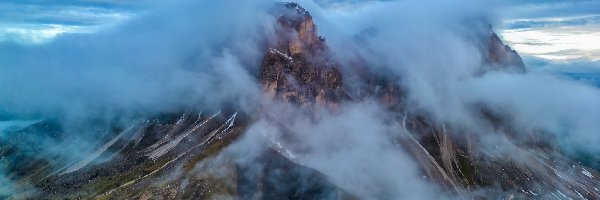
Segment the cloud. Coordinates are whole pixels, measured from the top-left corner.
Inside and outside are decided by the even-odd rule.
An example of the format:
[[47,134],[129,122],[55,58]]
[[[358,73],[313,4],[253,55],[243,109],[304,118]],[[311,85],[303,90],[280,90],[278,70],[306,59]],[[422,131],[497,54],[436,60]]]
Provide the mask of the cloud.
[[344,191],[348,192],[362,199],[400,199],[404,198],[417,199],[448,198],[435,184],[423,178],[413,158],[408,155],[394,138],[403,138],[402,127],[397,123],[390,123],[388,113],[374,102],[362,102],[345,104],[340,106],[340,112],[333,113],[322,109],[315,115],[301,113],[307,113],[284,105],[276,105],[269,108],[265,115],[249,128],[243,139],[230,147],[229,151],[237,155],[245,155],[237,162],[246,163],[251,162],[267,147],[272,148],[296,163],[313,168],[326,175],[329,180]]
[[[527,28],[511,29],[502,31],[502,35],[505,40],[524,55],[529,55],[550,60],[559,61],[574,61],[581,60],[596,61],[600,60],[600,43],[595,41],[600,41],[600,34],[598,34],[598,21],[586,22],[582,24],[568,20],[568,23],[563,20],[559,23],[552,23],[546,22],[546,26],[538,27],[534,26]],[[597,17],[593,17],[595,20]]]
[[[599,112],[598,89],[581,83],[559,78],[534,74],[520,74],[493,73],[478,75],[479,70],[486,67],[482,57],[485,50],[485,42],[489,35],[488,22],[496,20],[495,11],[487,2],[470,2],[467,6],[450,1],[435,1],[434,7],[430,6],[434,1],[404,1],[400,2],[372,2],[347,9],[343,7],[321,8],[312,3],[307,4],[316,8],[311,10],[337,57],[345,62],[357,55],[366,60],[372,72],[379,75],[392,76],[398,85],[407,90],[407,113],[428,116],[434,123],[450,125],[457,134],[474,133],[483,139],[496,138],[477,110],[477,105],[485,105],[493,111],[510,117],[514,122],[507,124],[521,133],[526,134],[538,130],[543,130],[548,138],[558,137],[564,148],[598,152],[598,148],[592,145],[600,139],[594,133],[600,131],[597,121]],[[364,198],[417,198],[430,199],[438,196],[428,196],[433,184],[421,178],[421,173],[412,159],[389,138],[403,129],[400,124],[386,121],[387,112],[374,105],[360,103],[356,105],[343,105],[338,114],[321,113],[314,119],[293,112],[287,113],[276,110],[271,113],[281,113],[271,118],[281,120],[292,133],[282,136],[279,130],[268,120],[256,122],[247,134],[262,135],[272,147],[277,148],[279,142],[283,148],[279,150],[296,162],[316,169],[324,174],[335,184]],[[360,41],[355,38],[366,30],[375,30],[373,34],[368,34]],[[510,151],[519,146],[505,144],[503,151]],[[510,141],[518,144],[523,141]],[[478,147],[484,148],[487,143]]]
[[[501,153],[516,161],[523,161],[522,154],[503,154],[507,152],[522,152],[520,145],[530,140],[529,134],[542,132],[543,138],[533,138],[548,141],[559,138],[559,147],[565,150],[582,150],[588,152],[600,151],[594,144],[600,139],[596,132],[600,131],[597,120],[600,114],[599,96],[600,92],[597,88],[569,79],[542,73],[514,74],[503,72],[491,72],[480,74],[481,69],[487,67],[483,60],[484,45],[489,36],[488,22],[498,20],[494,10],[487,4],[479,2],[465,6],[445,1],[439,1],[432,7],[431,2],[413,1],[391,2],[374,2],[357,5],[323,7],[314,1],[301,2],[310,10],[332,50],[346,67],[357,57],[366,62],[371,72],[378,75],[396,78],[398,86],[407,89],[407,99],[406,112],[410,115],[425,115],[437,125],[446,124],[455,136],[463,134],[482,142],[474,145],[486,156],[496,156]],[[447,195],[432,196],[431,189],[437,190],[434,184],[422,179],[416,162],[390,139],[402,132],[401,124],[389,119],[390,113],[371,101],[340,106],[338,113],[319,110],[316,116],[306,116],[293,109],[280,107],[269,104],[267,115],[252,125],[241,142],[231,146],[251,159],[267,146],[273,148],[293,161],[320,171],[341,188],[363,198],[399,198],[422,199],[443,198]],[[506,117],[505,130],[495,130],[481,114],[482,107],[500,116]],[[512,129],[521,136],[510,139],[497,135]],[[351,76],[351,70],[345,69],[345,77]]]
[[561,17],[577,16],[592,15],[596,14],[600,11],[599,7],[600,3],[598,1],[590,0],[578,0],[574,1],[564,0],[511,0],[507,1],[503,1],[503,7],[501,7],[503,19],[527,19],[538,18]]
[[[392,80],[400,80],[397,84],[406,89],[409,94],[408,100],[411,105],[408,109],[417,110],[435,110],[436,118],[447,118],[439,114],[446,113],[462,113],[452,110],[461,107],[460,102],[453,102],[457,99],[452,87],[453,83],[471,76],[480,69],[483,61],[481,52],[489,30],[487,22],[494,19],[493,11],[481,2],[474,2],[465,6],[459,5],[449,1],[423,2],[409,1],[399,2],[377,2],[354,9],[344,10],[324,11],[317,13],[317,23],[325,22],[327,28],[321,29],[331,45],[333,50],[342,61],[347,61],[357,57],[365,60],[373,73],[382,76],[393,76]],[[373,34],[369,35],[357,43],[356,36],[364,33],[369,30],[375,30]],[[430,7],[430,2],[437,6]]]
[[0,197],[2,197],[4,198],[11,194],[10,192],[15,189],[11,187],[12,183],[6,179],[2,173],[0,173]]
[[[207,106],[216,106],[231,99],[248,100],[257,92],[257,85],[253,79],[254,72],[258,67],[261,57],[260,42],[268,33],[270,22],[265,8],[249,2],[195,3],[183,2],[181,6],[167,3],[164,7],[143,17],[136,18],[127,24],[97,34],[74,34],[64,35],[50,43],[37,46],[24,46],[7,43],[1,44],[0,68],[0,104],[6,112],[30,115],[40,113],[69,114],[102,112],[107,109],[116,110],[155,112],[168,110],[183,106],[191,106],[196,103],[203,103]],[[236,11],[236,15],[223,14],[220,10]],[[182,6],[188,6],[202,10],[190,11]]]
[[516,19],[509,19],[505,20],[504,29],[518,29],[533,28],[556,27],[581,26],[596,24],[600,23],[600,15],[584,15],[582,16],[559,17],[557,16],[553,17],[541,18]]
[[[323,7],[313,2],[300,2],[315,17],[320,33],[325,36],[337,59],[346,64],[351,63],[357,56],[365,60],[374,74],[399,78],[398,85],[409,89],[409,113],[427,111],[432,117],[441,121],[463,122],[474,118],[467,110],[453,86],[462,80],[470,77],[481,68],[482,60],[480,52],[481,38],[490,32],[485,21],[477,21],[490,16],[476,4],[460,8],[450,2],[441,1],[439,7],[430,7],[430,2],[405,1],[401,2],[376,2],[347,7],[343,6]],[[295,162],[313,168],[326,175],[334,184],[360,198],[371,199],[430,199],[449,198],[447,194],[432,192],[441,190],[437,185],[422,177],[423,173],[413,158],[409,156],[401,144],[393,139],[405,137],[402,125],[391,117],[398,114],[383,110],[377,103],[368,101],[341,105],[337,113],[317,109],[316,117],[294,109],[269,103],[265,115],[252,125],[246,133],[244,139],[231,147],[242,154],[244,158],[251,158],[268,146]],[[370,30],[376,30],[357,41],[357,36]],[[344,77],[352,76],[346,68]]]
[[63,3],[48,1],[4,1],[0,3],[0,42],[15,42],[23,44],[37,44],[50,41],[59,35],[66,33],[88,33],[97,31],[123,22],[133,17],[135,10],[135,6],[128,6],[117,4],[96,4],[73,1],[69,3],[61,2]]
[[591,41],[596,41],[597,33],[597,27],[599,23],[598,16],[600,4],[598,1],[591,1],[587,0],[575,1],[554,0],[548,1],[507,1],[501,9],[502,16],[505,20],[497,26],[504,30],[501,33],[505,40],[522,54],[555,61],[559,62],[570,61],[599,60],[598,50]]
[[491,108],[494,112],[508,114],[510,118],[520,133],[533,133],[537,131],[547,131],[552,135],[547,135],[547,141],[554,137],[558,137],[558,142],[568,151],[576,149],[587,152],[599,152],[600,150],[595,144],[600,141],[600,120],[600,90],[596,87],[563,77],[559,77],[549,74],[538,74],[516,75],[497,73],[490,73],[480,78],[464,81],[464,87],[460,87],[459,92],[465,102],[483,103]]
[[[58,126],[56,133],[43,128],[20,134],[2,131],[0,137],[18,137],[20,140],[3,140],[24,150],[16,153],[36,159],[58,156],[63,159],[52,160],[52,164],[59,167],[80,161],[113,136],[115,130],[128,127],[142,119],[165,112],[182,111],[189,108],[216,110],[232,104],[242,111],[254,110],[261,94],[256,79],[263,52],[263,43],[274,23],[273,18],[268,12],[274,2],[268,1],[191,1],[149,3],[146,10],[125,22],[98,32],[58,34],[54,40],[34,45],[26,45],[6,41],[0,42],[0,113],[10,120],[24,119],[45,120],[43,125]],[[7,163],[16,164],[12,157],[7,157]]]
[[[330,27],[321,29],[339,58],[344,62],[357,56],[364,60],[375,75],[399,77],[397,85],[407,90],[407,112],[427,115],[436,122],[449,124],[457,130],[458,134],[474,133],[483,139],[494,136],[489,134],[495,132],[485,121],[478,110],[480,105],[491,108],[495,112],[514,120],[505,126],[514,126],[516,132],[526,134],[541,130],[546,136],[545,141],[557,137],[561,139],[562,148],[596,152],[600,150],[590,143],[600,139],[596,133],[600,131],[597,120],[600,113],[598,102],[599,89],[588,84],[552,74],[533,72],[527,74],[493,73],[481,76],[476,73],[487,65],[482,61],[483,41],[487,40],[488,35],[487,22],[499,21],[497,11],[488,4],[482,2],[459,6],[453,2],[437,1],[434,8],[425,2],[404,1],[400,2],[376,2],[351,9],[325,8],[316,12],[317,23]],[[582,34],[594,32],[584,29],[577,32]],[[523,141],[512,141],[519,144]]]

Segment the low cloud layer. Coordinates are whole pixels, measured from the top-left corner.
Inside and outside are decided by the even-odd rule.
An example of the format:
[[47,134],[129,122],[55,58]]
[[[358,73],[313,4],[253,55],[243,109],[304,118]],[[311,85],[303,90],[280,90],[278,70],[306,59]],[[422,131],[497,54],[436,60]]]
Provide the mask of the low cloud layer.
[[531,25],[527,25],[527,22],[523,22],[525,27],[506,30],[502,32],[503,37],[515,48],[519,50],[523,55],[529,55],[558,62],[579,61],[600,61],[600,33],[599,23],[600,16],[587,17],[570,19],[549,19],[544,21],[540,21],[541,26]]

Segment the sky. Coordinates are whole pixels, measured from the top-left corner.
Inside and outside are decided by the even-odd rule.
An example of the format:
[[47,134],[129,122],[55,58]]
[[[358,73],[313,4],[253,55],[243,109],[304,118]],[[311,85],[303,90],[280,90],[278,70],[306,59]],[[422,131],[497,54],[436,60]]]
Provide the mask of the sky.
[[17,43],[36,44],[47,42],[64,33],[90,33],[99,31],[104,27],[114,25],[131,17],[134,13],[136,9],[135,4],[127,4],[108,1],[78,0],[73,1],[43,0],[9,0],[0,2],[0,42],[12,41]]
[[596,72],[600,71],[600,18],[600,1],[588,0],[579,0],[573,1],[559,0],[539,1],[516,1],[505,9],[500,32],[504,40],[521,54],[530,68],[546,70]]

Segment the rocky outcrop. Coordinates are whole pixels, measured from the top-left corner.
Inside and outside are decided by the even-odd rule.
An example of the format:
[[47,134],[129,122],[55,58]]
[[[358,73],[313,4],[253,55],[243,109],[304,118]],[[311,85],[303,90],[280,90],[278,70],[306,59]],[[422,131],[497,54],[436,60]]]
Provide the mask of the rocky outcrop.
[[275,98],[289,102],[299,104],[314,102],[321,104],[326,104],[338,102],[345,97],[342,87],[342,76],[337,63],[331,59],[329,50],[325,44],[325,39],[317,35],[317,29],[310,14],[305,10],[294,3],[284,3],[282,7],[278,7],[278,13],[284,13],[279,16],[276,26],[277,36],[271,39],[269,46],[266,50],[261,73],[260,80],[267,94]]
[[519,54],[509,46],[504,44],[497,34],[491,31],[491,35],[487,43],[487,51],[485,55],[485,61],[491,64],[493,69],[498,70],[503,70],[515,72],[522,73],[526,72],[525,64]]

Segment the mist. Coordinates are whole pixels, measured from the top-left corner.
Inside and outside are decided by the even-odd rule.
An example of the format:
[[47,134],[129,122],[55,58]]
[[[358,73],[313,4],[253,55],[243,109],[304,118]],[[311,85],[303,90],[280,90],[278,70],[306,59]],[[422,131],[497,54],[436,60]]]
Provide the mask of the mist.
[[252,162],[254,158],[267,148],[272,148],[294,162],[314,169],[326,175],[331,182],[342,189],[361,199],[444,199],[452,196],[443,192],[440,187],[421,175],[416,163],[402,148],[398,140],[406,137],[403,132],[402,125],[393,121],[388,113],[374,102],[366,102],[345,104],[341,106],[340,112],[330,112],[326,110],[320,110],[316,115],[306,114],[298,114],[304,112],[284,105],[277,105],[270,108],[267,115],[259,120],[250,127],[242,140],[232,146],[228,151],[243,158],[237,162],[247,164]]
[[498,14],[512,4],[492,1],[479,2],[469,1],[463,5],[448,1],[394,1],[390,2],[369,2],[347,8],[343,7],[329,8],[307,3],[315,8],[318,24],[325,24],[322,29],[334,51],[342,61],[351,61],[356,57],[366,60],[371,71],[376,74],[398,77],[398,85],[406,89],[408,93],[408,112],[425,113],[441,123],[446,122],[462,128],[466,127],[477,128],[474,132],[479,132],[484,138],[489,129],[476,124],[483,124],[474,107],[485,104],[500,113],[511,115],[521,132],[530,132],[534,129],[547,131],[549,138],[560,136],[562,143],[568,143],[570,148],[582,148],[596,153],[599,149],[590,144],[600,138],[600,127],[597,127],[600,104],[598,100],[599,89],[582,82],[569,79],[555,74],[530,72],[525,74],[505,72],[492,72],[481,75],[481,71],[488,67],[484,62],[482,52],[486,34],[490,34],[489,24],[493,26],[501,20]]
[[[48,142],[39,149],[54,149],[58,155],[65,155],[75,160],[80,159],[114,135],[111,129],[123,129],[143,120],[165,112],[176,112],[192,109],[218,110],[229,104],[236,104],[241,109],[252,109],[260,96],[259,87],[254,74],[261,62],[263,41],[269,33],[273,18],[267,14],[270,2],[235,1],[209,2],[182,1],[175,3],[151,3],[146,10],[127,22],[95,33],[83,34],[65,34],[48,43],[39,45],[24,45],[10,42],[0,43],[0,110],[0,114],[12,120],[45,120],[60,125],[62,139],[52,138],[42,133],[37,140],[42,141],[58,140],[57,143]],[[219,10],[232,10],[236,15],[230,15]],[[1,137],[12,137],[3,133]],[[82,152],[73,154],[64,152]]]
[[[522,74],[506,70],[495,71],[484,61],[485,41],[493,26],[501,20],[496,13],[502,10],[508,4],[497,2],[472,2],[458,5],[448,1],[411,1],[371,2],[352,4],[339,3],[332,7],[309,1],[300,3],[310,11],[332,50],[343,64],[345,77],[352,77],[351,62],[364,61],[372,73],[398,80],[395,84],[407,90],[407,113],[415,115],[426,115],[439,124],[447,124],[453,134],[473,136],[482,142],[476,146],[487,156],[507,156],[518,162],[525,162],[521,154],[514,154],[521,144],[537,140],[546,141],[557,145],[562,151],[598,153],[600,149],[596,146],[600,137],[600,109],[600,89],[583,82],[574,80],[555,74],[530,72]],[[415,170],[415,161],[400,150],[391,148],[390,132],[401,130],[400,125],[383,116],[393,115],[371,103],[342,106],[340,113],[317,117],[317,122],[304,118],[296,112],[289,112],[292,119],[287,120],[285,111],[277,110],[275,116],[256,122],[248,132],[246,137],[258,137],[287,157],[298,163],[314,168],[325,174],[337,185],[363,198],[403,198],[420,199],[443,198],[427,196],[435,185],[419,178],[422,172]],[[501,131],[496,128],[482,117],[481,108],[508,119]],[[282,119],[289,129],[284,132],[271,123],[272,119]],[[508,139],[497,134],[509,134],[508,130],[520,135]],[[532,134],[542,133],[542,138],[531,138]],[[391,187],[369,188],[374,185]]]
[[[0,71],[0,104],[4,112],[17,116],[52,115],[71,119],[95,115],[113,115],[118,112],[133,113],[137,112],[150,113],[162,112],[194,106],[209,107],[218,107],[225,102],[251,105],[256,98],[258,89],[253,75],[261,61],[261,43],[269,33],[273,18],[266,13],[272,2],[265,1],[260,3],[248,1],[200,2],[182,1],[177,3],[156,3],[127,23],[95,33],[85,34],[66,34],[47,44],[26,46],[8,43],[1,43]],[[228,10],[236,14],[232,15],[221,10]]]
[[[23,155],[33,159],[59,157],[52,163],[60,167],[78,163],[116,135],[115,130],[122,130],[163,113],[190,110],[218,110],[234,103],[241,110],[253,110],[261,94],[255,77],[262,58],[264,41],[271,33],[274,18],[267,11],[272,7],[273,1],[186,1],[173,2],[147,2],[143,10],[127,21],[92,33],[78,33],[64,34],[47,43],[30,45],[7,41],[0,42],[0,117],[10,123],[16,120],[32,120],[40,124],[41,130],[35,129],[24,135],[15,133],[24,127],[0,130],[0,141],[15,145]],[[11,165],[20,163],[11,157],[3,158],[8,166],[0,165],[0,196],[13,193],[17,183],[10,183],[15,177],[6,174]],[[55,132],[50,132],[47,127],[59,126]]]

